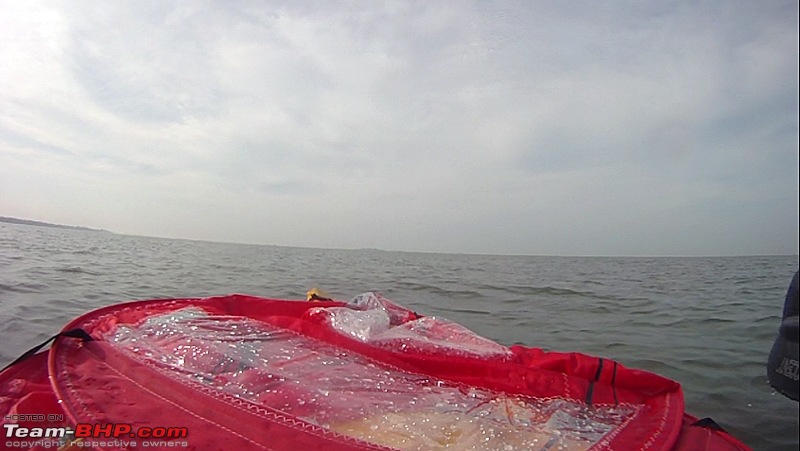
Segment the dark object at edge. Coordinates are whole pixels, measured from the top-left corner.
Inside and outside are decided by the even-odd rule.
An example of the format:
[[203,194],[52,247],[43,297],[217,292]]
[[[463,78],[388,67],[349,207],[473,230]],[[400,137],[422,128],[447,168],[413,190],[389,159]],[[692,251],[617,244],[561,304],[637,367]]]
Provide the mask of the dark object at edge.
[[798,379],[799,355],[800,344],[798,343],[799,315],[799,286],[798,278],[800,271],[797,271],[787,291],[779,333],[771,350],[767,364],[767,374],[770,386],[785,396],[798,402],[800,387],[800,383]]

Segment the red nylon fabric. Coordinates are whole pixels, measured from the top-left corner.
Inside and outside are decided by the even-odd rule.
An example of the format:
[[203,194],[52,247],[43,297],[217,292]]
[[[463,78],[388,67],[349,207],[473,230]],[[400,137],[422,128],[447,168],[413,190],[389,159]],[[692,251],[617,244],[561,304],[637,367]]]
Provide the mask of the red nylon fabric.
[[[681,388],[678,383],[654,374],[633,369],[605,360],[599,373],[600,358],[574,353],[557,353],[519,346],[512,346],[510,356],[485,358],[438,352],[404,352],[376,347],[337,332],[320,321],[319,315],[309,315],[309,309],[317,307],[342,307],[344,303],[284,301],[241,295],[202,299],[138,301],[98,309],[72,321],[63,330],[81,327],[99,340],[85,343],[72,339],[59,338],[48,354],[42,353],[0,374],[0,413],[65,413],[68,423],[129,423],[135,427],[178,426],[189,428],[188,449],[262,449],[278,451],[300,449],[357,450],[383,450],[387,448],[336,433],[285,413],[273,407],[280,404],[280,397],[293,397],[291,392],[278,393],[257,405],[217,391],[175,380],[147,366],[102,340],[103,334],[122,324],[135,324],[148,317],[194,305],[216,315],[242,316],[295,332],[350,351],[398,369],[497,392],[540,398],[561,398],[583,403],[591,389],[591,402],[598,405],[626,404],[636,407],[636,412],[629,420],[599,441],[590,449],[666,449],[747,450],[746,446],[726,433],[690,425],[693,417],[685,415]],[[48,367],[43,366],[45,357],[50,359]]]
[[726,433],[719,431],[699,426],[694,425],[699,419],[686,413],[683,418],[679,439],[675,447],[676,450],[695,451],[736,450],[749,450],[749,447],[734,437]]

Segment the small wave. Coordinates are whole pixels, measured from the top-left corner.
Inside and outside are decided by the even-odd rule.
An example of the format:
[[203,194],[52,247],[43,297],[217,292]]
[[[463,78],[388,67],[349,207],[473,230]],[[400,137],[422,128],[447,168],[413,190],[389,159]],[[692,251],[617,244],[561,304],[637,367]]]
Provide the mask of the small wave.
[[71,252],[76,255],[91,255],[96,253],[96,252],[99,248],[96,246],[92,246],[92,247]]
[[40,291],[47,287],[42,284],[37,284],[21,283],[13,285],[9,285],[0,283],[0,293],[8,292],[25,293],[35,293]]
[[479,288],[483,289],[499,291],[518,295],[531,296],[549,296],[582,297],[589,297],[596,298],[599,297],[590,292],[586,292],[549,286],[540,287],[530,286],[520,286],[508,285],[504,286],[500,285],[480,285]]
[[708,317],[699,322],[706,324],[710,323],[715,324],[722,324],[735,323],[740,322],[734,319],[715,317],[711,316],[713,317]]
[[92,271],[78,266],[70,266],[66,267],[57,268],[56,271],[61,272],[75,274],[83,274],[92,275],[96,276],[102,273]]
[[603,294],[592,291],[567,288],[562,288],[551,286],[517,286],[479,285],[477,288],[513,294],[517,296],[532,297],[567,298],[576,298],[620,302],[638,302],[644,305],[650,304],[650,300],[641,296],[633,297]]
[[656,360],[647,358],[628,358],[626,363],[632,367],[640,368],[660,374],[679,374],[683,371],[687,371],[688,369],[680,367],[673,363],[669,363],[665,361]]
[[478,298],[482,296],[479,292],[472,290],[459,290],[442,288],[434,285],[408,282],[399,282],[396,284],[398,288],[418,292],[427,292],[436,295],[446,296],[452,298],[457,297]]
[[458,308],[451,308],[448,310],[452,312],[463,313],[471,314],[484,315],[493,315],[493,313],[486,311],[470,309]]

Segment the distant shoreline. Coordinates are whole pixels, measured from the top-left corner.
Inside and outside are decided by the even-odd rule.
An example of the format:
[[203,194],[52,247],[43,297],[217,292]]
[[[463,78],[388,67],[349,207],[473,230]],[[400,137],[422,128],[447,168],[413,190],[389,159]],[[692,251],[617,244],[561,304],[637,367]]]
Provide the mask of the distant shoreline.
[[50,223],[39,221],[24,219],[0,216],[0,223],[6,223],[24,225],[30,225],[35,226],[55,228],[87,231],[96,232],[103,232],[110,233],[109,231],[102,229],[96,229],[83,226],[76,226],[57,224]]

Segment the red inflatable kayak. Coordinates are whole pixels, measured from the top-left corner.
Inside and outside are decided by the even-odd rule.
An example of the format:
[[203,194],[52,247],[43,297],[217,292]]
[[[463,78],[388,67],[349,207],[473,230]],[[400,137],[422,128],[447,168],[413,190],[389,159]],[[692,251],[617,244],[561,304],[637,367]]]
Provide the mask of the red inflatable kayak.
[[611,360],[574,353],[557,353],[519,346],[505,347],[446,320],[418,315],[369,292],[348,303],[288,301],[236,295],[209,298],[138,301],[101,308],[69,322],[48,352],[38,353],[0,372],[0,411],[3,416],[3,449],[84,449],[301,450],[747,450],[745,445],[716,427],[686,414],[680,384],[657,375],[625,367]]

